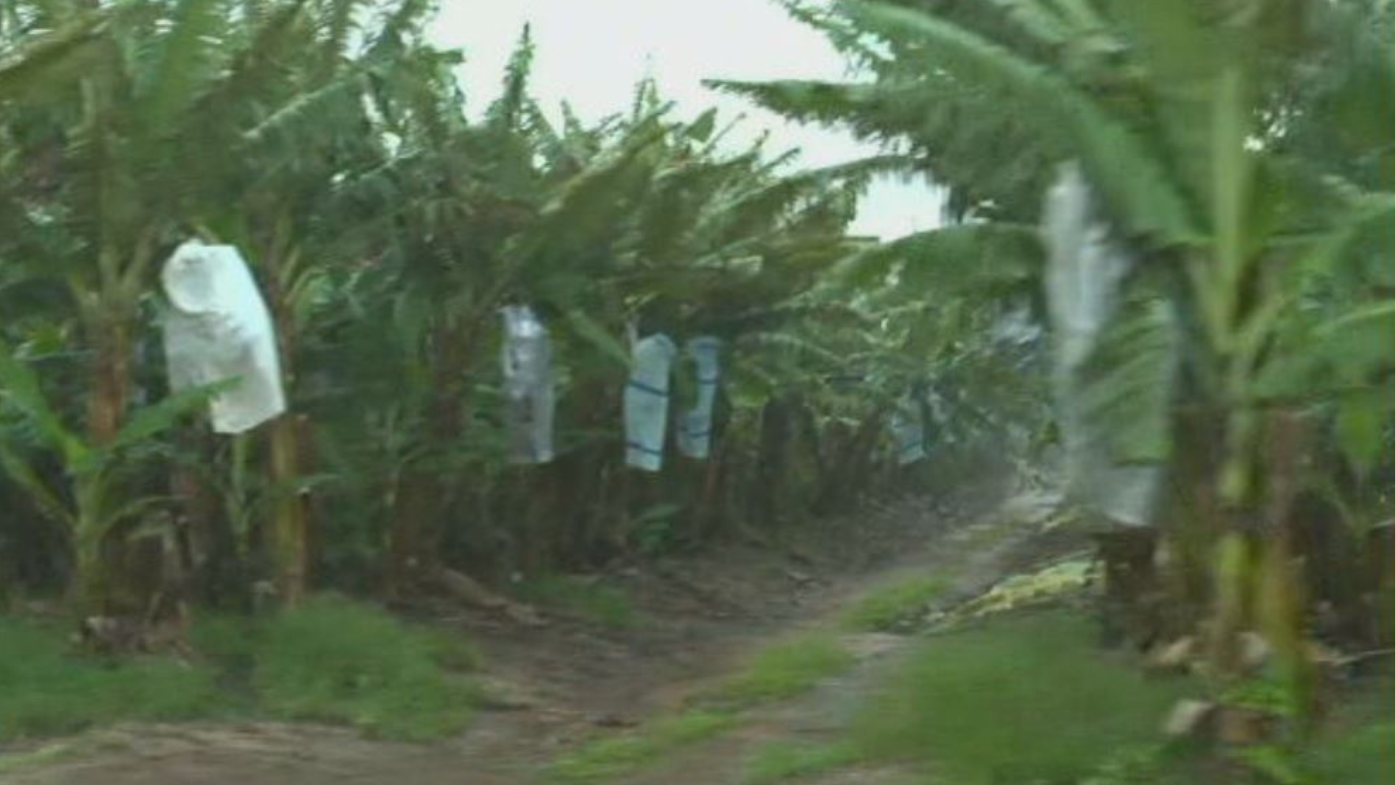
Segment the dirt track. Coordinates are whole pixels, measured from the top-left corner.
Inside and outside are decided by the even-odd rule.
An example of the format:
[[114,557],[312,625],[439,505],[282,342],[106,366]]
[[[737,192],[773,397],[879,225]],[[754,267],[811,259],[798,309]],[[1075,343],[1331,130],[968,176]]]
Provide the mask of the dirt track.
[[[366,740],[350,730],[271,723],[150,725],[97,731],[62,746],[55,762],[0,778],[15,785],[214,785],[328,785],[332,783],[389,783],[393,785],[522,785],[539,782],[538,767],[587,737],[635,725],[677,707],[704,684],[738,666],[743,655],[776,636],[827,622],[852,598],[902,572],[956,571],[961,593],[983,586],[999,574],[1002,548],[966,547],[990,504],[964,499],[955,509],[911,499],[864,515],[835,521],[796,544],[777,548],[768,543],[730,544],[709,553],[613,571],[603,579],[628,591],[645,622],[619,631],[552,615],[543,627],[526,627],[473,613],[437,611],[438,623],[463,627],[485,652],[492,703],[461,737],[429,746]],[[739,782],[744,754],[768,738],[816,740],[834,733],[858,697],[876,682],[877,671],[902,648],[903,639],[886,634],[862,634],[844,641],[860,658],[854,670],[797,699],[749,710],[737,730],[682,750],[622,782],[709,785]],[[853,779],[810,779],[806,783],[877,782],[888,772],[862,771]],[[1000,531],[997,543],[1018,539],[1011,529]]]

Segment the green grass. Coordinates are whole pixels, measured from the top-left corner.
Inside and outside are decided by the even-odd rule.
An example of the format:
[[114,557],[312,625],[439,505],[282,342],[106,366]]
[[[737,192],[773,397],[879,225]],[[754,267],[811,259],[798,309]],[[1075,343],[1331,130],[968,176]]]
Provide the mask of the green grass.
[[841,623],[848,629],[863,631],[883,631],[892,629],[902,622],[913,619],[926,611],[927,607],[951,586],[943,577],[917,576],[889,584],[873,590],[856,601],[842,614]]
[[1315,774],[1315,781],[1345,785],[1389,785],[1396,780],[1396,765],[1392,764],[1396,756],[1396,747],[1393,743],[1396,727],[1388,717],[1386,721],[1375,723],[1325,740],[1314,750],[1310,764]]
[[665,718],[640,731],[597,739],[558,759],[548,767],[547,774],[554,779],[576,783],[608,781],[637,769],[680,747],[715,736],[733,726],[737,719],[730,713],[699,710],[690,710],[672,717]]
[[521,600],[546,608],[556,609],[589,621],[612,627],[623,628],[634,626],[637,621],[637,615],[625,594],[619,590],[561,575],[541,575],[524,581],[514,588],[513,593]]
[[84,746],[73,741],[51,742],[33,749],[20,752],[7,752],[0,756],[0,782],[4,782],[5,776],[58,763],[80,754]]
[[1061,611],[1025,617],[999,619],[983,629],[927,640],[856,717],[852,735],[861,753],[874,759],[927,762],[957,785],[995,785],[1033,781],[1070,782],[1081,778],[1122,749],[1157,742],[1161,721],[1174,701],[1185,693],[1186,682],[1148,679],[1128,662],[1114,660],[1096,649],[1094,629],[1086,619]]
[[1321,734],[1306,757],[1305,763],[1316,782],[1346,785],[1387,785],[1396,780],[1396,745],[1392,742],[1396,734],[1396,727],[1393,723],[1393,701],[1392,682],[1389,676],[1362,679],[1350,687],[1335,715],[1332,725]]
[[186,666],[169,658],[147,657],[111,659],[75,655],[67,639],[67,627],[8,617],[0,617],[0,741],[68,733],[98,724],[126,720],[174,720],[213,715],[225,710],[229,702],[215,684],[214,674],[209,669]]
[[291,612],[278,615],[260,627],[253,636],[254,664],[250,682],[259,704],[271,716],[351,725],[373,735],[406,740],[427,740],[449,736],[464,729],[480,696],[468,677],[446,670],[444,662],[469,658],[469,654],[453,647],[439,634],[403,624],[385,612],[340,599],[317,597]]
[[847,743],[839,743],[819,745],[785,742],[769,743],[758,749],[746,766],[743,781],[749,785],[760,785],[798,777],[805,777],[850,765],[858,760],[857,748]]
[[442,633],[401,623],[381,610],[339,598],[313,598],[297,609],[265,619],[222,617],[195,620],[189,639],[202,658],[190,664],[158,656],[106,658],[78,655],[67,640],[67,627],[0,616],[0,741],[70,733],[92,726],[132,720],[173,720],[234,716],[264,716],[352,725],[370,734],[406,740],[442,738],[462,730],[479,698],[470,678],[458,671],[475,666],[478,659],[471,648]]
[[812,633],[776,643],[758,652],[745,669],[726,680],[713,695],[720,701],[748,705],[795,696],[810,689],[822,680],[845,671],[854,664],[854,656],[841,646],[836,637],[828,634]]
[[596,739],[554,761],[545,772],[553,779],[571,782],[609,781],[641,767],[682,746],[714,736],[738,724],[741,718],[735,711],[769,701],[791,697],[810,689],[821,680],[846,670],[854,661],[852,655],[842,648],[835,637],[825,634],[809,634],[777,643],[758,652],[744,669],[723,682],[714,691],[698,698],[702,707],[661,719],[640,731]]

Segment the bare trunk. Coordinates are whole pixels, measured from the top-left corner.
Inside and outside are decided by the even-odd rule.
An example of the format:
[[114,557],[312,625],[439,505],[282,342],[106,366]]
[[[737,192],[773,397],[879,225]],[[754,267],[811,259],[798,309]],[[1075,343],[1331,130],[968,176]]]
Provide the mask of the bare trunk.
[[[390,598],[400,599],[412,593],[422,576],[435,570],[435,546],[438,540],[436,529],[444,505],[445,489],[437,469],[419,464],[405,470],[398,480],[388,534],[388,562],[386,572],[386,592]],[[433,337],[433,372],[435,395],[428,416],[430,428],[426,438],[436,450],[446,448],[459,437],[461,426],[461,399],[464,392],[460,377],[470,353],[471,332],[463,329],[438,328]]]
[[83,616],[94,616],[107,615],[111,612],[110,603],[110,576],[102,546],[102,539],[91,529],[92,523],[85,520],[80,512],[78,533],[75,539],[75,557],[74,572],[69,589],[70,601],[74,602]]
[[[123,309],[109,309],[89,319],[86,327],[87,337],[93,352],[89,373],[89,391],[87,405],[87,439],[92,448],[103,449],[115,441],[123,423],[130,385],[130,314]],[[74,489],[78,511],[77,529],[74,534],[76,551],[75,568],[70,591],[85,614],[106,614],[112,612],[114,583],[119,577],[113,567],[116,561],[107,557],[107,540],[109,533],[102,522],[100,477],[88,476],[76,480]]]
[[286,412],[274,421],[270,435],[270,467],[275,496],[271,539],[278,595],[284,605],[293,606],[301,600],[305,592],[308,560],[305,498],[296,488],[300,475],[300,444],[298,423],[293,415]]
[[423,522],[433,515],[434,501],[440,497],[440,484],[430,471],[405,471],[398,480],[392,508],[392,519],[388,526],[388,552],[387,593],[390,599],[401,599],[413,594],[425,574],[430,574],[430,566],[423,561],[427,551],[424,547]]
[[[272,423],[269,436],[270,472],[274,495],[270,541],[278,596],[282,605],[293,606],[300,602],[306,591],[309,559],[308,550],[308,498],[299,490],[300,479],[304,472],[303,419],[289,409]],[[288,290],[299,253],[292,247],[276,241],[267,257],[268,274],[266,282],[277,339],[280,369],[286,389],[293,389],[295,380],[296,323]],[[277,237],[288,242],[290,235],[289,225],[281,224]]]
[[[239,557],[237,544],[228,517],[217,492],[189,463],[177,462],[171,471],[170,490],[180,509],[178,524],[187,555],[185,568],[189,571],[195,594],[200,601],[211,606],[241,606],[250,605]],[[204,427],[184,426],[177,435],[183,450],[196,456],[198,464],[207,465],[211,459],[211,435]]]
[[123,312],[108,314],[88,326],[88,337],[93,351],[87,412],[87,432],[90,443],[99,449],[113,443],[123,423],[130,385],[130,355],[131,351],[129,317]]

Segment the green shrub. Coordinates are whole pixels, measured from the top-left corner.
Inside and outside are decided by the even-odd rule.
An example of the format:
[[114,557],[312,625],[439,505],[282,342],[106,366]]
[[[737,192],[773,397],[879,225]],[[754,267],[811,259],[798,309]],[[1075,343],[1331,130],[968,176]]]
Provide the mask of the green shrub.
[[1116,661],[1096,649],[1094,629],[1087,620],[1071,614],[1057,612],[997,620],[984,629],[927,640],[908,660],[883,691],[855,717],[854,737],[862,754],[877,758],[930,762],[963,785],[1077,781],[1120,750],[1157,741],[1160,724],[1173,702],[1184,694],[1185,681],[1148,679],[1129,662]]

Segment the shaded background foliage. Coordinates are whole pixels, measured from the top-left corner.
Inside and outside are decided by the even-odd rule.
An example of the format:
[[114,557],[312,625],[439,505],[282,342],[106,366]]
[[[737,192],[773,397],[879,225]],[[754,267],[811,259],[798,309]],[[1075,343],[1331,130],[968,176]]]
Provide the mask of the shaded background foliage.
[[[55,0],[4,3],[0,97],[5,155],[0,160],[0,297],[9,356],[3,440],[8,472],[0,491],[13,504],[3,529],[5,585],[28,592],[68,588],[90,608],[136,609],[176,573],[206,602],[246,604],[255,581],[267,579],[292,603],[310,582],[402,596],[421,590],[447,565],[499,581],[513,573],[595,565],[634,549],[680,548],[741,527],[773,528],[844,508],[892,483],[883,412],[911,383],[935,376],[947,391],[993,379],[1001,400],[979,399],[980,418],[945,424],[944,441],[1002,431],[1009,415],[1040,417],[1007,356],[981,335],[1002,308],[988,299],[930,304],[924,287],[957,278],[936,261],[974,269],[972,236],[885,247],[845,234],[861,190],[873,175],[907,166],[911,158],[892,154],[821,169],[793,171],[791,152],[731,148],[713,111],[680,123],[650,81],[638,85],[630,108],[587,126],[563,106],[560,125],[529,96],[532,41],[526,28],[483,120],[470,122],[451,70],[460,56],[424,43],[430,3],[339,0],[133,2],[103,7]],[[208,434],[194,400],[167,407],[154,276],[171,249],[190,234],[237,245],[254,267],[276,324],[291,411],[255,433],[229,438]],[[658,477],[624,470],[619,416],[630,330],[723,338],[725,379],[718,406],[716,454],[705,463],[670,455]],[[498,308],[530,303],[550,326],[559,363],[557,461],[537,468],[508,467],[501,413]],[[67,445],[117,459],[111,471],[86,472]],[[673,411],[686,409],[693,382],[678,365]],[[1004,235],[1013,258],[1032,259],[1034,239]],[[1030,273],[995,278],[1004,291],[1028,291]],[[153,407],[128,447],[117,433]]]

